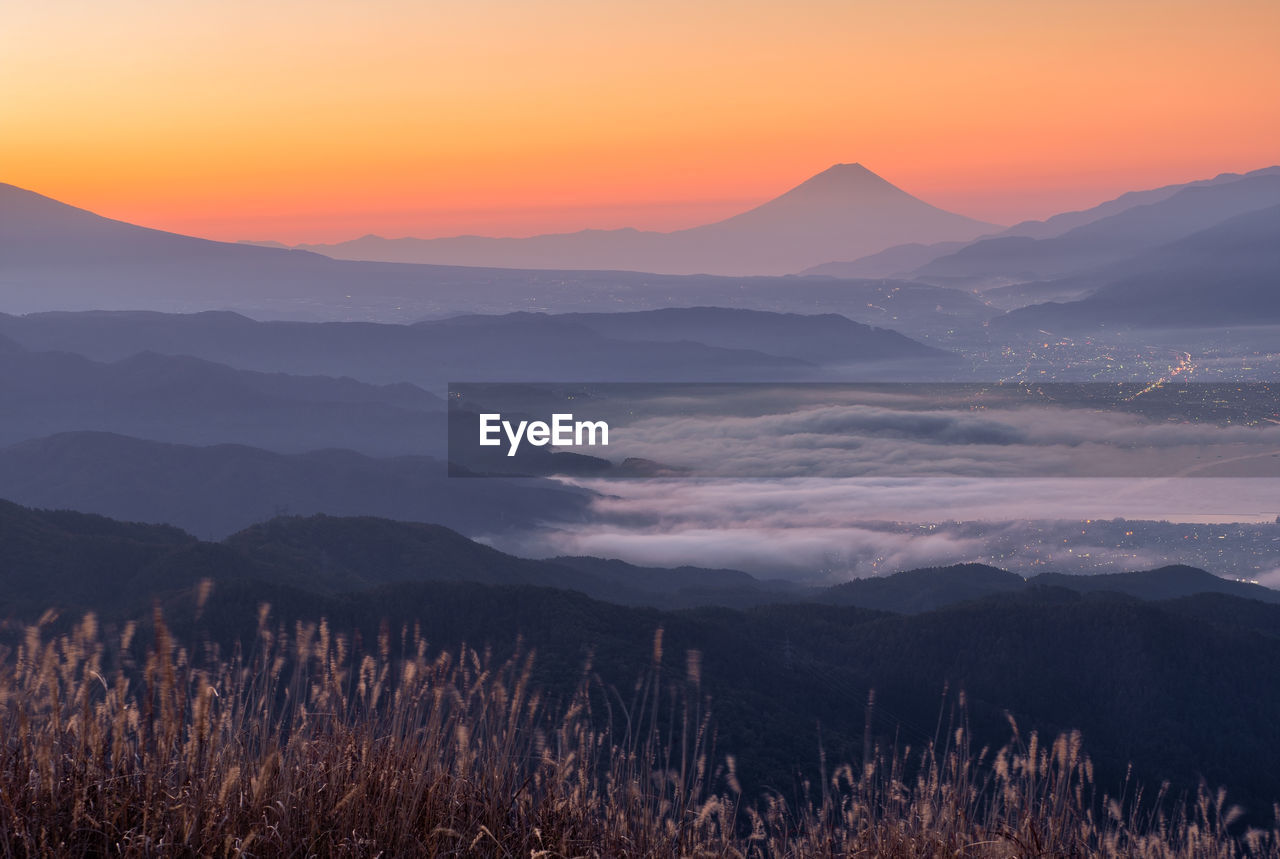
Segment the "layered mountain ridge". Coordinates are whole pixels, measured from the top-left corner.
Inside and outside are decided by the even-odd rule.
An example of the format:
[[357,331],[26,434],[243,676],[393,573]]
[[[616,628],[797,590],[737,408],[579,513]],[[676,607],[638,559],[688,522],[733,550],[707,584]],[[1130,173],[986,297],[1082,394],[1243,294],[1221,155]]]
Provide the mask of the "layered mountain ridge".
[[1000,227],[939,209],[903,191],[860,164],[836,164],[776,198],[723,221],[668,233],[632,230],[594,230],[520,238],[453,237],[432,239],[367,237],[335,244],[304,244],[297,247],[336,258],[455,265],[490,265],[517,268],[615,269],[668,274],[773,275],[793,273],[837,256],[867,254],[908,241],[969,240]]

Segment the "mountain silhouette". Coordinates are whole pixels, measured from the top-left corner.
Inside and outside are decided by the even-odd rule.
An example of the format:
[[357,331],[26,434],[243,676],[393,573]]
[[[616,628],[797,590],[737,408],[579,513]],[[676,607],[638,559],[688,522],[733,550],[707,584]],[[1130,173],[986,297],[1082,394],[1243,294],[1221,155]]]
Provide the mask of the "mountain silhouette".
[[982,281],[1031,281],[1058,278],[1108,265],[1213,226],[1234,217],[1280,204],[1280,173],[1263,173],[1233,182],[1185,188],[1160,201],[1139,205],[1075,228],[1054,238],[1036,239],[1023,236],[1006,236],[984,239],[924,265],[913,273],[922,279],[940,282],[967,279]]
[[1037,239],[1052,238],[1084,225],[1115,215],[1132,208],[1161,202],[1189,188],[1204,188],[1217,186],[1268,175],[1280,175],[1280,164],[1243,173],[1222,173],[1212,178],[1168,185],[1153,189],[1127,192],[1113,199],[1088,209],[1061,213],[1039,221],[1025,221],[1008,228],[1001,235],[1024,236]]
[[19,268],[74,264],[121,265],[167,261],[185,264],[196,262],[235,261],[266,265],[276,260],[295,259],[299,254],[259,247],[219,242],[143,227],[99,215],[6,183],[0,183],[0,257],[6,268]]
[[792,273],[829,260],[870,254],[901,243],[969,240],[999,227],[939,209],[898,188],[859,164],[836,164],[765,204],[720,222],[668,233],[633,230],[595,230],[521,238],[489,238],[470,236],[434,239],[385,239],[374,235],[338,244],[297,246],[341,259],[528,268],[609,269],[676,274],[773,275]]
[[113,432],[165,441],[200,444],[232,442],[291,452],[344,446],[375,455],[423,454],[443,445],[443,400],[411,384],[368,385],[349,378],[244,371],[192,357],[140,352],[106,364],[73,353],[29,351],[0,340],[0,394],[7,406],[0,414],[0,445],[60,432],[86,430]]
[[253,320],[235,313],[67,312],[12,316],[0,313],[0,337],[10,337],[10,349],[75,352],[98,361],[119,361],[143,350],[172,355],[187,355],[243,369],[298,375],[348,376],[378,385],[405,381],[440,390],[454,378],[503,380],[581,378],[647,381],[801,377],[817,364],[908,359],[944,359],[945,354],[895,332],[860,324],[835,314],[806,315],[695,306],[626,313],[467,315],[403,325],[356,322],[315,323]]
[[[973,241],[973,245],[983,245],[989,240],[1017,238],[1041,240],[1056,238],[1077,229],[1112,217],[1136,208],[1160,203],[1188,189],[1211,188],[1266,176],[1280,176],[1280,166],[1272,166],[1243,173],[1224,173],[1212,178],[1164,186],[1159,188],[1128,192],[1088,209],[1061,213],[1040,221],[1024,221],[995,234]],[[806,270],[801,274],[848,278],[907,277],[935,261],[964,249],[967,242],[940,242],[931,244],[916,243],[901,245],[851,261],[829,262]],[[1024,243],[1021,247],[1034,247],[1029,243]],[[1237,209],[1232,215],[1245,210]]]
[[[875,280],[833,282],[819,279],[663,275],[638,271],[600,270],[601,265],[620,261],[606,253],[587,254],[579,238],[568,237],[572,268],[500,269],[501,259],[481,247],[469,266],[347,261],[292,249],[204,240],[112,220],[11,185],[0,185],[0,299],[7,313],[96,310],[181,312],[234,310],[258,318],[316,321],[357,319],[401,323],[468,313],[503,314],[517,308],[543,312],[645,310],[672,305],[737,306],[769,311],[841,313],[856,321],[897,329],[901,322],[911,337],[944,335],[963,323],[991,318],[988,309],[971,295],[948,288]],[[631,252],[643,249],[644,236],[678,243],[671,235],[630,231],[592,234]],[[904,194],[906,207],[943,217],[930,207]],[[754,254],[755,236],[732,253]],[[655,258],[635,252],[633,269]],[[886,194],[866,182],[869,197]],[[811,186],[800,197],[821,196]],[[750,229],[750,218],[735,234]]]
[[1280,323],[1280,297],[1275,288],[1280,279],[1280,205],[1236,217],[1123,262],[1091,273],[1086,296],[1073,302],[1037,304],[1015,310],[992,321],[997,330],[1085,330],[1099,327],[1196,328],[1236,325],[1272,325]]
[[67,432],[0,448],[0,497],[37,507],[78,510],[127,520],[171,524],[203,537],[220,538],[287,510],[294,515],[326,514],[434,522],[474,534],[492,534],[548,522],[579,521],[587,513],[588,493],[544,480],[450,480],[445,462],[425,456],[374,458],[349,450],[326,449],[299,454],[282,454],[238,444],[192,445],[164,443],[102,432]]
[[942,353],[891,330],[864,325],[837,314],[784,314],[742,309],[711,307],[672,307],[655,310],[620,313],[559,314],[556,319],[580,323],[602,335],[628,341],[671,342],[692,341],[727,349],[751,349],[812,362],[817,364],[941,357]]
[[1275,604],[1280,603],[1280,592],[1260,585],[1219,577],[1201,569],[1183,565],[1172,565],[1156,569],[1104,574],[1073,574],[1050,572],[1028,577],[980,563],[963,563],[946,566],[903,571],[884,576],[856,579],[833,586],[816,595],[817,601],[897,613],[914,614],[991,598],[1019,598],[1037,600],[1055,596],[1055,592],[1119,594],[1145,601],[1175,599],[1204,594],[1220,594]]

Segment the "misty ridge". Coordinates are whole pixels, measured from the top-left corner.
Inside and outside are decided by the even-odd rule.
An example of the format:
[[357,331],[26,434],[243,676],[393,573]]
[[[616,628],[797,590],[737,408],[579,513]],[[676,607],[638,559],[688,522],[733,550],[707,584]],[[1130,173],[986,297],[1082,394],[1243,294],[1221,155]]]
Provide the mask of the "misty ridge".
[[[1083,574],[1189,563],[1224,576],[1280,585],[1274,570],[1278,525],[1189,526],[1160,520],[1171,492],[1193,495],[1218,509],[1267,505],[1275,496],[1269,480],[1207,479],[1178,483],[1166,480],[1082,479],[999,480],[951,479],[714,481],[592,480],[591,472],[570,482],[540,478],[467,480],[451,478],[445,460],[422,456],[378,458],[339,449],[289,455],[241,445],[179,445],[101,433],[73,432],[25,441],[0,450],[0,478],[7,498],[37,508],[81,510],[127,521],[170,523],[206,539],[219,539],[273,516],[327,514],[439,523],[523,557],[571,555],[624,558],[646,567],[707,566],[744,569],[756,576],[828,581],[978,559],[1026,574],[1051,569]],[[1108,525],[1081,523],[1099,513],[1097,498],[1121,499],[1106,515],[1129,515]],[[958,509],[974,521],[956,522]]]
[[[1175,565],[1131,572],[1081,576],[1049,572],[1023,575],[980,563],[918,568],[834,584],[767,578],[728,568],[642,566],[579,554],[530,559],[504,553],[443,526],[369,516],[275,515],[255,522],[216,541],[203,541],[176,527],[120,521],[92,514],[43,510],[0,501],[0,521],[10,536],[0,547],[6,570],[4,583],[20,615],[46,608],[136,610],[155,597],[180,597],[203,576],[225,584],[242,578],[330,597],[398,584],[447,581],[509,586],[533,586],[573,591],[616,604],[665,608],[728,605],[743,607],[784,603],[852,606],[897,614],[919,614],[975,601],[1054,588],[1082,594],[1118,594],[1146,602],[1212,593],[1280,605],[1280,591],[1249,582],[1224,579],[1191,566]],[[29,573],[16,573],[15,562],[26,563]]]

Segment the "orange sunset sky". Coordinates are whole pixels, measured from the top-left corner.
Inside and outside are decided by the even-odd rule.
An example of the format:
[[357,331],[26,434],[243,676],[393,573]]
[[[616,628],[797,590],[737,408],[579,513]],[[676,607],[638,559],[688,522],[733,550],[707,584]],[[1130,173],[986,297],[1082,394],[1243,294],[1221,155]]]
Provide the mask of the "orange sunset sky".
[[1049,2],[878,0],[759,2],[751,0],[355,0],[296,2],[225,0],[61,0],[5,4],[0,19],[0,179],[119,219],[214,238],[328,242],[363,235],[517,235],[595,227],[679,228],[723,217],[773,196],[833,163],[857,161],[931,203],[1004,224],[1098,202],[1123,191],[1280,163],[1280,5],[1276,0]]

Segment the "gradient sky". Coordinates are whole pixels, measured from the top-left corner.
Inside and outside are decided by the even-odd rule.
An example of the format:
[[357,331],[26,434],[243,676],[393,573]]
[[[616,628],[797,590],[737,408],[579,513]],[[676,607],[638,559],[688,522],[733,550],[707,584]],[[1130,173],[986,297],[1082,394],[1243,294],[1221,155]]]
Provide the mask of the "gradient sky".
[[1003,0],[802,0],[786,3],[746,0],[369,0],[248,2],[244,0],[60,0],[5,4],[0,20],[0,179],[132,222],[211,237],[322,241],[362,235],[522,234],[593,227],[675,228],[713,220],[773,196],[833,163],[857,161],[930,202],[980,218],[1007,223],[1095,203],[1124,191],[1280,163],[1280,4],[1272,0],[1007,2]]

